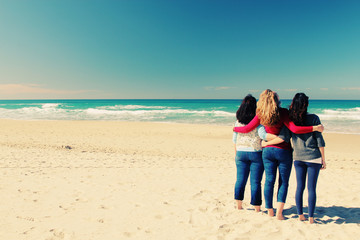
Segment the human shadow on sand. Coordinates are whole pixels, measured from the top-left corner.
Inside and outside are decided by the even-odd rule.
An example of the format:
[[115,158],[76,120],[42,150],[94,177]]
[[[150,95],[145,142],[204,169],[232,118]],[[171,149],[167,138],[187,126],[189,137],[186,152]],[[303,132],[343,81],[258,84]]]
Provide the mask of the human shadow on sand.
[[[316,207],[314,217],[318,224],[325,224],[330,223],[343,224],[354,223],[359,224],[360,222],[360,208],[354,207],[349,207],[351,208],[339,206],[324,207],[318,206],[320,207]],[[284,215],[291,215],[295,215],[290,217],[293,218],[298,218],[296,206],[292,206],[292,207],[288,209],[284,209]],[[305,207],[304,206],[303,211],[306,217],[308,217],[307,213],[309,208]]]

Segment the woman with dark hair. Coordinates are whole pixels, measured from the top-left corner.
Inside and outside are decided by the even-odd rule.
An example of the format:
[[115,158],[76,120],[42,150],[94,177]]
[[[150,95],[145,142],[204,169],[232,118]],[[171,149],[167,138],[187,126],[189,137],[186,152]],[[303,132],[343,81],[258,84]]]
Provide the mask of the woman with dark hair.
[[[294,165],[296,173],[297,187],[295,197],[298,215],[299,215],[299,220],[303,221],[306,220],[303,213],[303,193],[305,188],[306,176],[308,177],[308,182],[307,186],[308,190],[308,202],[309,222],[314,224],[314,214],[316,202],[316,186],[320,168],[321,170],[326,168],[324,147],[326,146],[322,134],[319,132],[315,132],[303,134],[290,133],[286,128],[288,134],[289,132],[292,138],[294,152],[293,153]],[[307,114],[308,103],[309,105],[308,98],[304,93],[297,93],[294,97],[289,110],[289,117],[296,125],[303,126],[309,126],[321,124],[319,117],[316,114]],[[289,137],[282,131],[278,138],[262,144],[265,146],[283,142],[284,140],[289,141]]]
[[[265,130],[261,125],[258,128],[248,133],[243,134],[233,133],[233,141],[235,144],[235,151],[236,155],[235,160],[237,171],[237,177],[235,185],[235,192],[234,196],[238,209],[242,209],[242,202],[244,198],[245,187],[250,173],[251,193],[251,205],[255,206],[255,210],[259,213],[262,202],[261,191],[261,184],[264,168],[262,161],[262,155],[261,140],[258,134],[262,135],[266,134]],[[255,116],[256,112],[256,99],[251,95],[247,95],[243,100],[236,114],[237,122],[236,120],[235,126],[242,126],[249,123]]]

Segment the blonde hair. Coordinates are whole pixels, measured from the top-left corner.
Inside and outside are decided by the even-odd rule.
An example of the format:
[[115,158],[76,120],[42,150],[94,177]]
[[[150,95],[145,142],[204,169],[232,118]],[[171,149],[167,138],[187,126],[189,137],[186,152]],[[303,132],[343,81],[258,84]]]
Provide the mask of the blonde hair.
[[260,123],[265,126],[273,126],[277,124],[280,120],[279,103],[279,99],[276,93],[269,89],[267,89],[261,93],[258,101],[257,104],[256,114],[260,120]]

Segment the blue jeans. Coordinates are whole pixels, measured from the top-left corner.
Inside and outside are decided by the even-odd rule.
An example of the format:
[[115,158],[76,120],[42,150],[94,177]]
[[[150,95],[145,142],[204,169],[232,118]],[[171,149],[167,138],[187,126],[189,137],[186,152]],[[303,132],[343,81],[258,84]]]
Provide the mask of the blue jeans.
[[250,172],[251,196],[251,204],[257,206],[262,204],[261,189],[261,182],[264,170],[262,159],[262,152],[253,152],[237,151],[236,154],[235,161],[237,169],[237,179],[235,185],[235,191],[234,198],[237,200],[244,200],[244,193],[249,174]]
[[308,209],[309,217],[313,217],[315,209],[316,201],[316,186],[319,173],[321,166],[321,164],[298,161],[295,161],[294,164],[296,172],[297,186],[295,197],[297,209],[299,215],[303,214],[303,193],[305,188],[306,176],[308,174],[308,182],[307,186],[308,190]]
[[291,171],[292,165],[292,151],[288,150],[271,147],[267,147],[263,149],[263,160],[266,178],[264,187],[265,207],[268,208],[273,208],[273,198],[275,179],[276,181],[277,170],[279,170],[279,186],[277,194],[277,202],[285,203],[287,195],[288,187],[288,183]]

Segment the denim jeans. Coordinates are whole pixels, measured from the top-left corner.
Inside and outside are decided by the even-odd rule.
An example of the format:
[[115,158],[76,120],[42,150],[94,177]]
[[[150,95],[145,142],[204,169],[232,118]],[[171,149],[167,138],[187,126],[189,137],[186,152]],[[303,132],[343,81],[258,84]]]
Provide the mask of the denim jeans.
[[257,206],[262,204],[261,187],[261,182],[264,170],[262,159],[262,152],[253,152],[237,151],[236,154],[235,161],[237,169],[237,179],[235,185],[235,191],[234,198],[237,200],[244,200],[244,195],[245,187],[250,173],[251,197],[251,204]]
[[305,188],[306,176],[308,174],[308,185],[307,183],[308,191],[308,209],[309,217],[313,217],[315,209],[316,201],[316,186],[319,173],[320,169],[322,165],[317,163],[312,163],[299,161],[295,161],[294,163],[296,174],[297,183],[297,187],[295,196],[297,211],[299,215],[303,214],[303,193]]
[[277,196],[277,202],[285,203],[287,195],[288,187],[288,183],[291,171],[292,165],[292,151],[290,150],[281,149],[273,147],[267,147],[263,149],[263,160],[266,178],[264,187],[265,207],[268,208],[273,208],[273,202],[274,186],[277,174],[277,170],[279,170],[279,182]]

